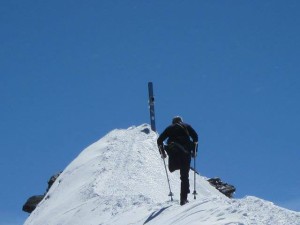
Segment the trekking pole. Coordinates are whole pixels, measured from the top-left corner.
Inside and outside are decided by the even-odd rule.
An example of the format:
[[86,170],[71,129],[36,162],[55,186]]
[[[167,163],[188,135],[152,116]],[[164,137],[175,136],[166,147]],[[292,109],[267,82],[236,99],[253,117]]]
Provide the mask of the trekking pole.
[[161,146],[159,146],[159,150],[163,160],[164,164],[164,166],[167,178],[169,189],[170,192],[168,196],[169,196],[171,197],[171,201],[173,201],[173,196],[172,198],[173,194],[171,191],[171,188],[169,179],[166,167],[165,158],[163,156],[163,149],[162,151]]
[[198,143],[195,144],[194,157],[194,192],[193,190],[194,199],[196,199],[197,192],[196,191],[196,159],[198,147]]

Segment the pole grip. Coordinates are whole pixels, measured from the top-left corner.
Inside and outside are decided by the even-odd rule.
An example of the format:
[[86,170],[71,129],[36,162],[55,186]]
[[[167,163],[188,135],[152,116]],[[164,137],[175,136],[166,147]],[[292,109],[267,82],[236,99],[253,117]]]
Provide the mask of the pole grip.
[[158,146],[161,157],[162,158],[164,159],[165,157],[164,158],[165,154],[165,153],[163,149],[163,146],[159,145],[161,146]]
[[198,147],[198,142],[195,142],[194,156],[195,159],[197,157]]

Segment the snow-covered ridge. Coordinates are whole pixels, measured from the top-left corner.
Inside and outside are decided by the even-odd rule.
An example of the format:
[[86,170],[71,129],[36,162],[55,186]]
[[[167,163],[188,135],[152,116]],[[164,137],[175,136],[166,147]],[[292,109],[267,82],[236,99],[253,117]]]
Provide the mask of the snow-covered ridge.
[[[190,195],[190,203],[184,206],[179,206],[178,202],[180,190],[180,176],[177,171],[170,174],[170,181],[175,200],[171,202],[168,196],[169,191],[162,160],[159,155],[156,144],[157,134],[151,131],[149,125],[145,124],[140,126],[114,130],[81,152],[78,157],[71,162],[52,186],[46,197],[26,221],[24,225],[106,225],[110,224],[115,225],[137,224],[158,225],[182,225],[186,224],[193,225],[199,224],[204,225],[247,224],[300,225],[300,213],[287,210],[276,206],[269,202],[253,197],[247,197],[243,199],[228,199],[209,184],[204,177],[197,175],[197,189],[198,195],[196,201]],[[191,171],[190,178],[194,177]]]

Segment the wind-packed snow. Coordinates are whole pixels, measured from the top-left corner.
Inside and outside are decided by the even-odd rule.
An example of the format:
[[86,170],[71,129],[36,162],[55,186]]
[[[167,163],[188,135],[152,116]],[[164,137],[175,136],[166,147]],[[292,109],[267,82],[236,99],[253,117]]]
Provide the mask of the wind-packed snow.
[[[189,196],[190,203],[183,206],[179,206],[180,184],[180,176],[177,171],[169,175],[172,191],[174,195],[174,201],[170,202],[169,191],[164,166],[156,145],[157,133],[150,131],[150,125],[145,124],[137,127],[131,127],[127,129],[113,130],[97,142],[87,148],[66,168],[53,185],[45,198],[26,221],[24,225],[144,225],[201,225],[258,225],[262,224],[275,225],[300,225],[300,213],[281,208],[270,202],[254,197],[246,197],[242,199],[229,199],[209,184],[204,177],[196,175],[198,197],[195,201],[192,195]],[[193,190],[193,171],[190,172],[191,188]]]

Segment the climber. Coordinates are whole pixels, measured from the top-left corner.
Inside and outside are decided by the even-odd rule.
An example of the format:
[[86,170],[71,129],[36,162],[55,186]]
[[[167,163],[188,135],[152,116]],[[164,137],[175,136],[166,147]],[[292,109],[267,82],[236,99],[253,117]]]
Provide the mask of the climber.
[[[169,157],[169,168],[170,172],[172,172],[179,169],[180,171],[181,186],[180,201],[180,206],[188,203],[187,197],[190,192],[189,178],[189,174],[191,158],[196,156],[196,146],[198,142],[198,136],[196,132],[190,124],[184,123],[180,116],[177,116],[172,119],[172,124],[165,129],[158,138],[157,142],[162,158],[166,158],[166,151]],[[164,145],[164,142],[167,138],[167,145]]]

